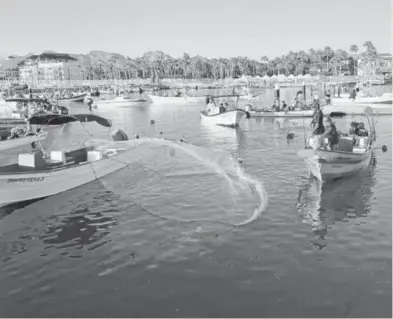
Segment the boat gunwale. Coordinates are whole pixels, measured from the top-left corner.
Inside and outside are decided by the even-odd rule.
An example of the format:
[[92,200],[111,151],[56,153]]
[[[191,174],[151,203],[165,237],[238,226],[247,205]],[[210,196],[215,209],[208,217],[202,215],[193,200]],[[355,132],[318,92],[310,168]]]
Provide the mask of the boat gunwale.
[[[7,178],[11,178],[16,176],[25,175],[39,174],[47,176],[48,174],[68,169],[87,165],[93,163],[104,161],[121,154],[127,151],[129,149],[125,149],[119,151],[115,154],[107,156],[103,156],[101,159],[94,161],[87,161],[81,162],[75,163],[77,162],[66,164],[62,164],[49,170],[36,170],[32,167],[30,171],[17,172],[7,171],[8,172],[1,171],[1,167],[20,166],[16,163],[0,167],[0,180],[4,180],[7,179],[3,176],[7,176]],[[83,149],[82,147],[81,149],[74,150],[72,151],[77,151]],[[86,149],[88,148],[90,147],[86,147]]]
[[231,110],[223,112],[217,114],[209,115],[206,114],[205,111],[200,111],[200,113],[206,117],[214,117],[216,116],[225,114],[233,112],[239,112],[243,114],[245,114],[245,111],[240,109],[234,109],[236,110]]

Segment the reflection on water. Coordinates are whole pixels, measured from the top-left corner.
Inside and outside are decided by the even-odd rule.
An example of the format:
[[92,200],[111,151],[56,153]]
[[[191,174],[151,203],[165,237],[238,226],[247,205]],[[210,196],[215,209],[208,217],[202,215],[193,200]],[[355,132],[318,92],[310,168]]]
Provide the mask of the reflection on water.
[[325,239],[328,231],[328,228],[336,222],[342,222],[352,218],[359,218],[366,217],[371,208],[369,201],[373,193],[372,189],[375,183],[375,172],[377,161],[374,153],[369,164],[356,174],[344,179],[322,183],[312,176],[309,176],[299,190],[297,205],[298,210],[303,216],[303,221],[311,225],[313,233],[318,237],[313,243],[314,245],[321,249],[327,246]]

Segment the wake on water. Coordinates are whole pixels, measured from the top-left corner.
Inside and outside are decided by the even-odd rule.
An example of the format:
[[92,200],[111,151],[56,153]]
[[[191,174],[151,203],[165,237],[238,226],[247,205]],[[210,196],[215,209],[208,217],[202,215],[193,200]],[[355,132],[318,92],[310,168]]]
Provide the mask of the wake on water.
[[262,183],[246,174],[236,161],[225,151],[212,151],[183,142],[154,138],[143,138],[121,142],[115,142],[93,139],[86,142],[85,146],[92,146],[104,152],[116,149],[125,151],[120,155],[111,157],[109,161],[124,163],[124,168],[115,173],[101,179],[102,184],[109,190],[118,195],[125,200],[138,205],[144,210],[157,217],[182,223],[207,223],[222,224],[228,226],[240,226],[248,224],[256,220],[267,206],[267,196]]

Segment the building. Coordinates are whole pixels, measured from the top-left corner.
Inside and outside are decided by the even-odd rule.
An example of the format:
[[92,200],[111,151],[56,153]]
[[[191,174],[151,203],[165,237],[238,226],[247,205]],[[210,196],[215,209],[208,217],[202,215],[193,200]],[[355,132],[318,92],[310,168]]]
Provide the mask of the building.
[[5,59],[0,61],[0,80],[13,82],[17,82],[19,79],[19,72],[18,63],[20,63],[24,58],[25,57],[17,56],[9,56]]
[[21,81],[29,83],[50,82],[70,80],[78,80],[82,79],[82,75],[78,60],[67,54],[45,52],[39,55],[33,55],[29,56],[18,64],[19,68],[19,74]]

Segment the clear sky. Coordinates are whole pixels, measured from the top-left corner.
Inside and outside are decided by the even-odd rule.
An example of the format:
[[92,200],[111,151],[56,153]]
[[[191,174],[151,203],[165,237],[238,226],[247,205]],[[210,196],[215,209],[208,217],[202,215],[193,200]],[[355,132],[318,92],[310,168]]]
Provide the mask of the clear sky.
[[392,0],[191,0],[69,0],[65,1],[47,0],[8,1],[2,0],[0,4],[0,54],[14,54],[23,55],[29,52],[39,53],[44,50],[68,53],[87,53],[93,50],[101,50],[136,57],[150,50],[161,50],[175,57],[180,57],[185,52],[193,56],[199,54],[210,58],[215,57],[246,56],[258,59],[265,54],[270,58],[285,54],[291,51],[323,48],[328,45],[334,49],[341,48],[347,50],[351,44],[357,44],[360,49],[365,41],[372,41],[380,53],[391,52],[392,40]]

